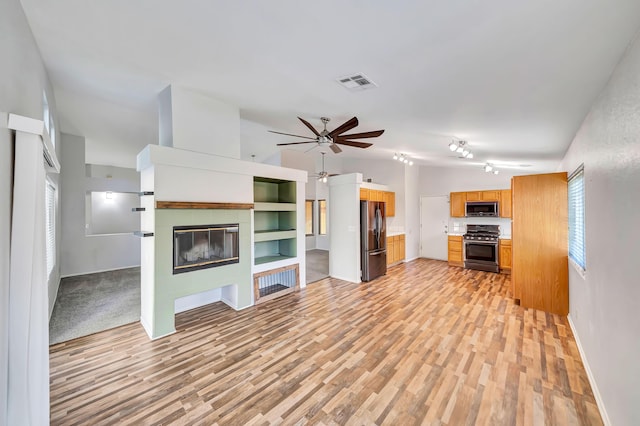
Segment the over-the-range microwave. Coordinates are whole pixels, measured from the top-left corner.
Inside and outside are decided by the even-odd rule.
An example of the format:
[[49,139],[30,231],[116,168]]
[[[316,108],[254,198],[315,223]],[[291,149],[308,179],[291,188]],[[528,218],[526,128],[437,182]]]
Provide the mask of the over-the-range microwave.
[[465,217],[499,217],[499,206],[498,202],[466,202],[465,207]]

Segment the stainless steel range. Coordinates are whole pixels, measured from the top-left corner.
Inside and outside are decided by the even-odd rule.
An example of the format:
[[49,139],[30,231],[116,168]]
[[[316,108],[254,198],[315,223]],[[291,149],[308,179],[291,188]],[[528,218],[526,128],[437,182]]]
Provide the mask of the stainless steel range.
[[493,272],[499,272],[498,253],[498,243],[500,231],[499,225],[467,225],[467,232],[463,235],[464,249],[464,268]]

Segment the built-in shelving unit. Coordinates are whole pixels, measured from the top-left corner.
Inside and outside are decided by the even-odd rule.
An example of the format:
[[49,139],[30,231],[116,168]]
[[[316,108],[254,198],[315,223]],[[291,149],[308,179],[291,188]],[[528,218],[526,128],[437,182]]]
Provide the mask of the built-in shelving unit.
[[296,239],[297,235],[296,227],[297,217],[296,192],[296,182],[268,178],[254,177],[254,263],[258,265],[296,257],[297,247]]

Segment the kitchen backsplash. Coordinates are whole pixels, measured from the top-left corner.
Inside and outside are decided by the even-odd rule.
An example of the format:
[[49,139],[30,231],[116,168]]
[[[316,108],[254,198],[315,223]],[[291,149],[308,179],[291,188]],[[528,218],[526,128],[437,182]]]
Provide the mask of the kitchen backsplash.
[[449,218],[448,228],[449,230],[449,234],[457,235],[461,235],[465,233],[467,224],[478,224],[483,225],[487,224],[500,226],[500,236],[504,238],[511,238],[511,219],[507,218],[484,218],[476,217],[474,218]]

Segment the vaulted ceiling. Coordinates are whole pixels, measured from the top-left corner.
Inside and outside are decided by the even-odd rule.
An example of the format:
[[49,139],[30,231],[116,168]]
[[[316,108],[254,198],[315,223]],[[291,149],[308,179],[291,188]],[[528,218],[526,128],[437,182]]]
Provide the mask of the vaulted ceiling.
[[[241,109],[242,157],[262,159],[280,150],[275,144],[296,139],[268,133],[267,129],[304,135],[310,133],[295,117],[304,117],[319,129],[321,115],[332,118],[329,129],[356,115],[360,120],[357,131],[386,129],[370,149],[345,148],[342,157],[389,158],[396,152],[411,155],[418,164],[478,166],[487,161],[510,166],[528,165],[530,170],[554,170],[593,103],[640,26],[640,4],[637,0],[435,1],[329,0],[315,3],[292,0],[256,1],[176,0],[21,0],[54,86],[61,130],[87,137],[88,152],[105,163],[124,163],[117,158],[135,155],[144,145],[157,142],[156,95],[170,83],[197,90]],[[336,78],[362,72],[379,86],[374,89],[352,92],[337,84]],[[476,158],[461,161],[446,146],[452,140],[466,139]]]

